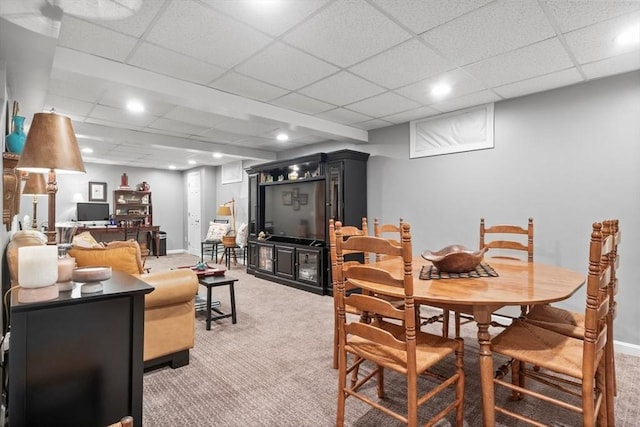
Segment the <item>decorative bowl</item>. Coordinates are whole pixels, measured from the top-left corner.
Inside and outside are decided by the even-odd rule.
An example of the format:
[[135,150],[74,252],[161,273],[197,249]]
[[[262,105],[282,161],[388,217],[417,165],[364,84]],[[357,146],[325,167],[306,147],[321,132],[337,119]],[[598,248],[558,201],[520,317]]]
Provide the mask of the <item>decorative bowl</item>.
[[432,262],[435,267],[442,272],[455,273],[460,273],[472,271],[479,265],[482,260],[487,248],[477,251],[472,251],[461,245],[449,245],[437,251],[426,251],[420,255],[425,259]]
[[72,280],[76,282],[96,282],[104,280],[111,278],[112,272],[112,268],[108,266],[91,266],[89,267],[75,268],[72,273]]

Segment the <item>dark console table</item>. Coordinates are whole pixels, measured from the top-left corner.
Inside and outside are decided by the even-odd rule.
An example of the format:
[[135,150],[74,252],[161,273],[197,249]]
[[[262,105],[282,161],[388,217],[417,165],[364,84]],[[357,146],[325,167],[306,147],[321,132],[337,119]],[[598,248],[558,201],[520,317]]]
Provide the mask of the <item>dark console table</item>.
[[80,294],[80,284],[75,284],[73,291],[61,292],[59,297],[52,301],[24,304],[18,303],[17,292],[13,292],[10,322],[11,333],[9,355],[9,418],[11,427],[57,425],[92,427],[109,425],[127,415],[133,416],[136,426],[142,426],[144,295],[152,291],[152,287],[126,273],[114,271],[111,279],[104,281],[104,291],[92,294]]

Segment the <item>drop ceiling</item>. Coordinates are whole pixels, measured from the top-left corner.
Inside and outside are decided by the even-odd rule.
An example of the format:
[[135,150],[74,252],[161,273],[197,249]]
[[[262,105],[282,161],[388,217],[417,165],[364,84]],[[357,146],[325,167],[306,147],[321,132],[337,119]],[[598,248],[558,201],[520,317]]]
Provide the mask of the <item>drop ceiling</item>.
[[[0,9],[0,58],[5,60],[10,98],[18,100],[27,119],[36,111],[53,109],[72,118],[81,147],[94,149],[83,157],[88,162],[166,169],[171,163],[179,170],[240,160],[272,160],[282,151],[327,141],[367,144],[369,130],[625,72],[640,69],[640,45],[620,46],[613,42],[620,31],[635,27],[640,32],[640,1],[496,0],[146,0],[133,16],[122,19],[98,19],[64,13],[57,27],[54,19],[44,32],[34,22],[43,23],[43,5],[64,5],[62,0],[3,0]],[[139,115],[126,111],[125,104],[133,98],[145,103],[145,111]],[[430,94],[434,85],[444,82],[453,86],[449,94],[440,98]],[[275,139],[279,132],[286,132],[290,139],[284,143]],[[224,154],[222,158],[213,158],[213,152]]]

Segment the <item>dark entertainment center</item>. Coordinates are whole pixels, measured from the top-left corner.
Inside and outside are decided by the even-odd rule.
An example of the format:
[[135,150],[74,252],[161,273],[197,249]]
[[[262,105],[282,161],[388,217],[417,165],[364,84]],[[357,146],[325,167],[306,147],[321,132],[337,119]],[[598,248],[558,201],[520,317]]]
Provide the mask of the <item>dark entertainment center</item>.
[[[348,225],[360,226],[362,217],[367,215],[367,163],[369,154],[350,150],[341,150],[329,153],[321,153],[285,160],[256,165],[247,169],[249,186],[249,231],[247,272],[259,277],[319,294],[330,294],[330,265],[328,261],[328,225],[330,218]],[[264,238],[260,238],[260,232],[267,234]]]

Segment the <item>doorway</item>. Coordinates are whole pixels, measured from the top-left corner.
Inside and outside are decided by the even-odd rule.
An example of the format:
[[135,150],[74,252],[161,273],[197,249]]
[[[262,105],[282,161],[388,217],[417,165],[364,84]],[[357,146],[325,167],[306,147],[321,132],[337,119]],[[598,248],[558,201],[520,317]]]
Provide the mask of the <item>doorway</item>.
[[203,237],[202,235],[201,220],[201,177],[200,172],[191,172],[187,174],[188,197],[187,205],[188,227],[188,243],[187,245],[189,254],[200,256],[200,243]]

